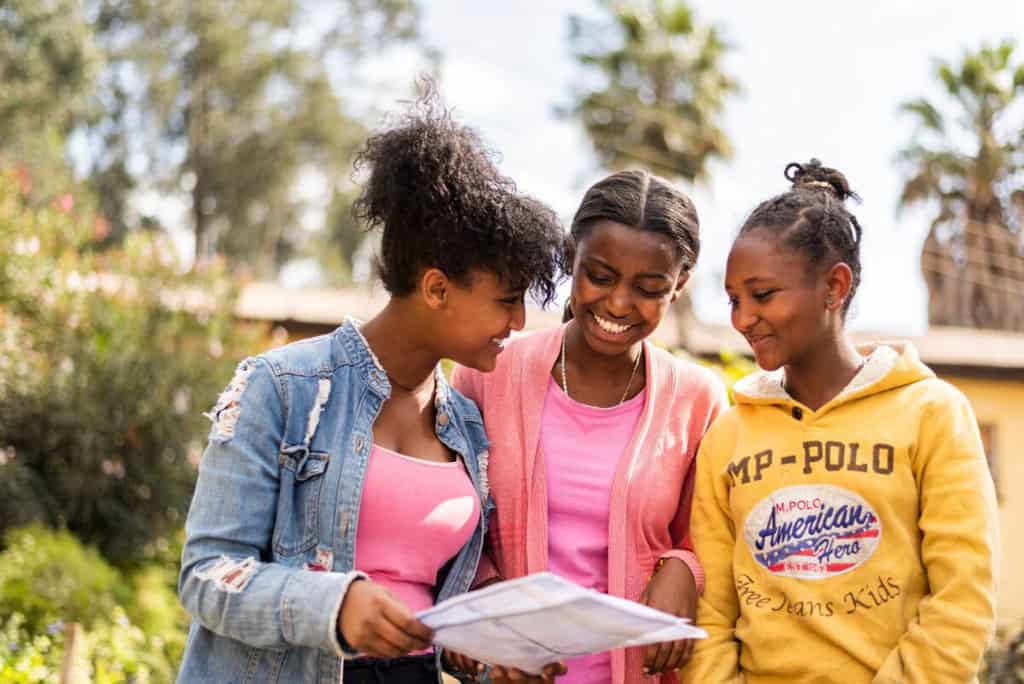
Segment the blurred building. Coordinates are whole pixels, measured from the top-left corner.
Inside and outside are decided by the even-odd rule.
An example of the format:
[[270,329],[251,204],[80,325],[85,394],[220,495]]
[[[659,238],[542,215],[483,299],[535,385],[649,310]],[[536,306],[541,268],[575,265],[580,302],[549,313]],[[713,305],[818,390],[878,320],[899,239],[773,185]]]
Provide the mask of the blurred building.
[[[1017,521],[1024,520],[1024,333],[993,331],[951,327],[932,327],[926,335],[917,337],[893,336],[876,333],[855,333],[856,341],[909,340],[916,346],[923,361],[941,377],[959,388],[969,398],[976,415],[999,500],[1002,543],[999,602],[1000,624],[1017,625],[1024,621],[1024,576],[1014,570],[1024,564],[1024,540],[1019,531]],[[276,344],[330,332],[347,316],[366,320],[382,308],[387,296],[380,285],[339,289],[313,289],[291,290],[273,284],[259,283],[244,287],[236,308],[238,318],[266,322]],[[748,347],[742,337],[728,326],[706,325],[687,315],[684,319],[670,313],[653,336],[658,343],[669,348],[682,348],[694,355],[710,359],[718,358],[721,353],[748,354]],[[560,312],[528,309],[527,330],[559,323]]]

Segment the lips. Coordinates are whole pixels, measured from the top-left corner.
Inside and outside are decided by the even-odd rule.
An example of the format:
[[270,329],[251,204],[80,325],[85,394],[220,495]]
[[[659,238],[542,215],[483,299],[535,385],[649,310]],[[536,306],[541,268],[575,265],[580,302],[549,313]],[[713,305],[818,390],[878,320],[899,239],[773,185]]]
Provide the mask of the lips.
[[602,317],[591,311],[591,316],[601,330],[609,335],[616,336],[621,336],[628,332],[635,325],[624,324],[620,324],[606,318]]
[[748,343],[755,352],[771,343],[774,338],[772,335],[751,335],[746,337]]

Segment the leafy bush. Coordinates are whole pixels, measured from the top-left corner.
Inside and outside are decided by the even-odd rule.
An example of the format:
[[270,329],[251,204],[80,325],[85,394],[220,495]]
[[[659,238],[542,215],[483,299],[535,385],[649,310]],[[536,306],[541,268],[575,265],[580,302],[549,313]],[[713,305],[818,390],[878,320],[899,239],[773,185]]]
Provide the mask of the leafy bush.
[[37,523],[26,527],[11,529],[4,535],[5,549],[0,555],[0,612],[5,614],[18,613],[23,616],[25,629],[34,634],[45,633],[47,626],[60,621],[75,622],[91,625],[99,618],[110,614],[116,605],[127,603],[132,592],[118,571],[111,566],[93,549],[84,547],[69,532],[47,530]]
[[[123,609],[116,607],[108,618],[97,622],[92,629],[79,632],[75,661],[77,665],[76,672],[81,672],[85,679],[96,684],[161,684],[173,682],[176,670],[175,663],[167,658],[158,639],[147,635],[129,621]],[[53,623],[43,634],[33,634],[26,629],[23,616],[16,612],[0,624],[0,680],[6,684],[58,684],[61,680],[68,625],[62,622]]]
[[132,234],[117,249],[101,251],[95,247],[108,230],[102,217],[75,214],[69,205],[41,208],[28,206],[18,183],[0,171],[0,528],[36,521],[68,529],[121,566],[150,558],[183,521],[194,483],[195,467],[209,425],[200,412],[211,405],[230,375],[235,360],[255,349],[256,334],[239,328],[232,316],[234,291],[220,266],[183,275],[167,236],[143,232]]
[[65,630],[74,622],[83,628],[78,650],[79,658],[94,682],[171,682],[184,647],[188,620],[171,587],[174,571],[163,565],[149,564],[128,575],[111,566],[94,548],[85,547],[67,531],[53,531],[36,524],[7,531],[5,538],[6,548],[0,554],[0,615],[10,616],[0,626],[0,682],[57,682],[64,653]]

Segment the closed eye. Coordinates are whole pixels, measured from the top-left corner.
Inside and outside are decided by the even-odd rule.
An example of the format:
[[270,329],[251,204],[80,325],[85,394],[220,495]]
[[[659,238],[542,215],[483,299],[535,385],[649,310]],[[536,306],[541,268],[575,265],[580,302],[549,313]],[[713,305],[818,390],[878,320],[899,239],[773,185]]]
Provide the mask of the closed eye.
[[767,301],[770,297],[778,291],[777,289],[772,289],[770,290],[759,291],[753,293],[753,297],[759,302]]
[[589,270],[586,270],[586,274],[588,278],[593,284],[598,285],[607,285],[612,283],[613,279],[609,276],[599,275]]

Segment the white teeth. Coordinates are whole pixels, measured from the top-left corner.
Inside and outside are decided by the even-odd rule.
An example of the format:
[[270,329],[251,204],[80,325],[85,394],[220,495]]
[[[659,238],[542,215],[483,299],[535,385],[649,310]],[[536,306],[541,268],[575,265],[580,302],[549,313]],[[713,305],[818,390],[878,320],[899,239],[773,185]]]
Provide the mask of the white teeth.
[[491,337],[491,341],[494,343],[503,348],[507,342],[507,338],[503,339]]
[[614,334],[620,334],[626,331],[633,326],[616,324],[595,314],[592,314],[595,320],[604,331]]

